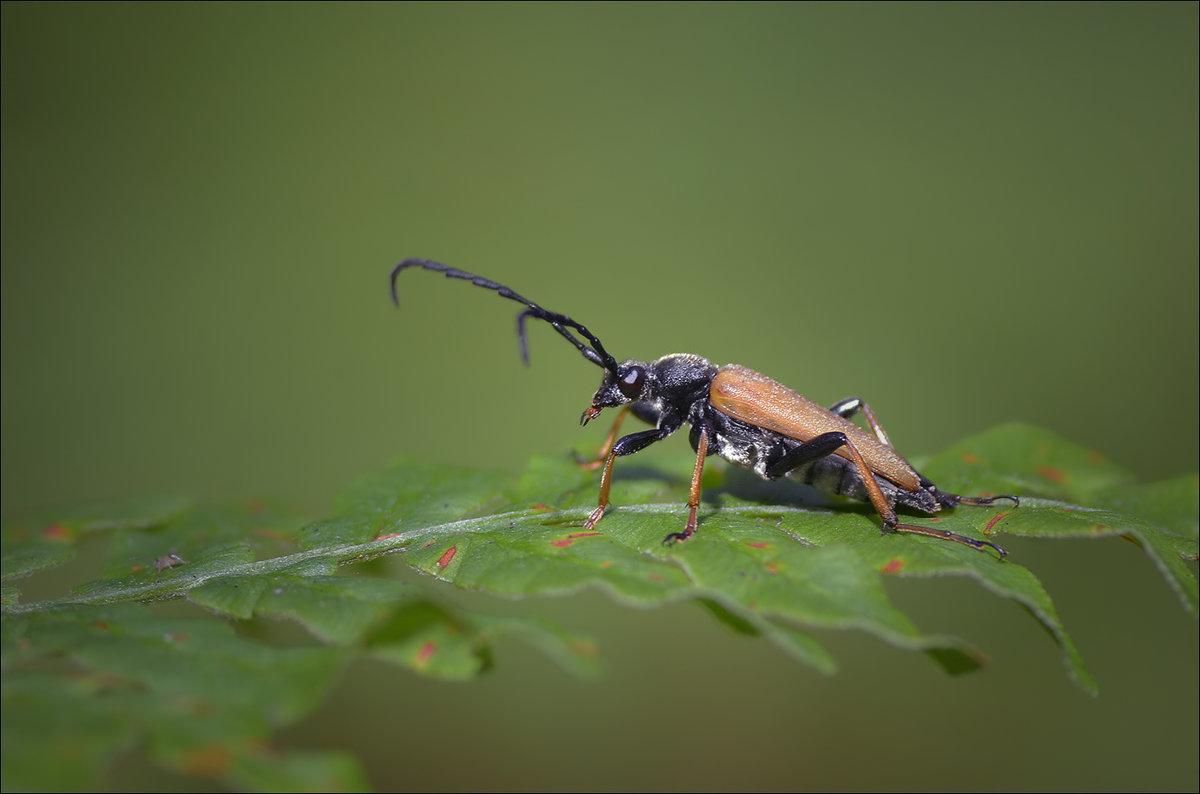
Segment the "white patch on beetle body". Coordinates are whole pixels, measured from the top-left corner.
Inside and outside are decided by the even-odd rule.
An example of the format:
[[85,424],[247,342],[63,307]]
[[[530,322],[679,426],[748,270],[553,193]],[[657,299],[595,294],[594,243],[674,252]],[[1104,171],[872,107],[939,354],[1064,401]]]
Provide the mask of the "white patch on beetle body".
[[758,451],[754,444],[740,443],[723,436],[718,436],[716,440],[717,454],[722,458],[739,467],[753,471],[761,477],[767,479],[765,468],[766,464],[764,458]]

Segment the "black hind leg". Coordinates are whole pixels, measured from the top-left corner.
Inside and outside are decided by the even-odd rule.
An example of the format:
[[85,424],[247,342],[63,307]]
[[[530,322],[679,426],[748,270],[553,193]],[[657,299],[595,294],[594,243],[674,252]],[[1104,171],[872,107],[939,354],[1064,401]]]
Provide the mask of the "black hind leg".
[[[852,462],[872,504],[882,519],[885,531],[919,534],[959,543],[980,551],[993,550],[1002,559],[1008,553],[1000,546],[936,528],[901,523],[895,511],[860,452],[843,432],[832,431],[814,437],[766,466],[765,472],[768,480],[782,476],[800,466],[844,449]],[[974,504],[988,504],[997,497],[964,497],[940,492],[926,478],[920,477],[920,486],[927,489],[944,506],[951,507],[959,503]],[[1007,497],[1016,502],[1016,497]]]

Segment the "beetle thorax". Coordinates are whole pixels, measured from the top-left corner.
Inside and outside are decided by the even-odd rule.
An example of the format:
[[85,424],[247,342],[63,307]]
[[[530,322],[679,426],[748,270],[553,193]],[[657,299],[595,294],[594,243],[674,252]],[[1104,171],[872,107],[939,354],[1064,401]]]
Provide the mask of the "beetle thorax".
[[653,388],[653,397],[682,400],[686,397],[694,399],[706,397],[709,385],[718,368],[705,358],[691,354],[672,354],[660,358],[650,364]]
[[706,358],[691,354],[672,354],[658,359],[650,363],[648,386],[642,400],[652,406],[659,415],[666,416],[676,415],[682,420],[696,401],[707,399],[709,385],[717,370]]

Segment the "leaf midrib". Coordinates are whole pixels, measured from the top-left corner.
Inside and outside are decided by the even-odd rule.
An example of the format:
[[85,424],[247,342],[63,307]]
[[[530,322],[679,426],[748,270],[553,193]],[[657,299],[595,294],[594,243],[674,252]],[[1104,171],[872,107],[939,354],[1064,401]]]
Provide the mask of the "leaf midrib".
[[[284,572],[308,561],[330,561],[337,565],[369,560],[403,551],[415,537],[462,535],[493,530],[504,522],[540,519],[539,523],[552,524],[556,518],[563,522],[580,521],[591,511],[587,508],[573,508],[566,510],[552,511],[529,509],[462,519],[410,529],[367,542],[311,549],[268,559],[238,564],[212,572],[186,574],[187,580],[126,586],[117,591],[92,594],[78,594],[29,602],[3,605],[2,615],[15,616],[43,612],[66,606],[98,605],[135,600],[148,601],[174,597],[213,581],[224,579]],[[808,514],[814,510],[782,505],[741,505],[719,507],[723,514]],[[646,515],[679,514],[681,502],[621,506],[621,512]]]

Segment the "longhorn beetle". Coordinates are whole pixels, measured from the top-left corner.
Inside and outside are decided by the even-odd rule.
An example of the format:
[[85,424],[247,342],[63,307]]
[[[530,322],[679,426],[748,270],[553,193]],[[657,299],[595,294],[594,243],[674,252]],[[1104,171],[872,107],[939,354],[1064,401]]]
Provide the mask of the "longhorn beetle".
[[[525,322],[529,318],[545,321],[603,371],[603,379],[581,421],[584,426],[605,408],[622,406],[599,456],[603,463],[598,504],[583,526],[591,530],[608,509],[614,461],[661,441],[689,423],[689,440],[697,455],[690,488],[688,519],[682,532],[668,534],[663,543],[687,540],[696,530],[704,458],[713,453],[770,481],[786,475],[828,492],[871,503],[881,517],[885,531],[913,533],[953,541],[981,551],[990,548],[1002,558],[1007,554],[1000,546],[939,529],[899,522],[895,509],[899,505],[929,514],[959,505],[990,505],[1000,498],[1020,504],[1016,496],[968,497],[941,491],[895,451],[868,404],[854,396],[825,409],[766,376],[740,365],[715,366],[703,357],[689,354],[671,354],[648,363],[631,359],[618,362],[586,327],[566,315],[549,311],[499,283],[426,259],[405,259],[391,271],[391,297],[398,307],[397,277],[406,268],[419,267],[493,291],[526,307],[517,317],[517,334],[523,361],[529,364]],[[654,428],[617,437],[621,424],[629,411]],[[864,415],[873,435],[848,420],[859,411]]]

